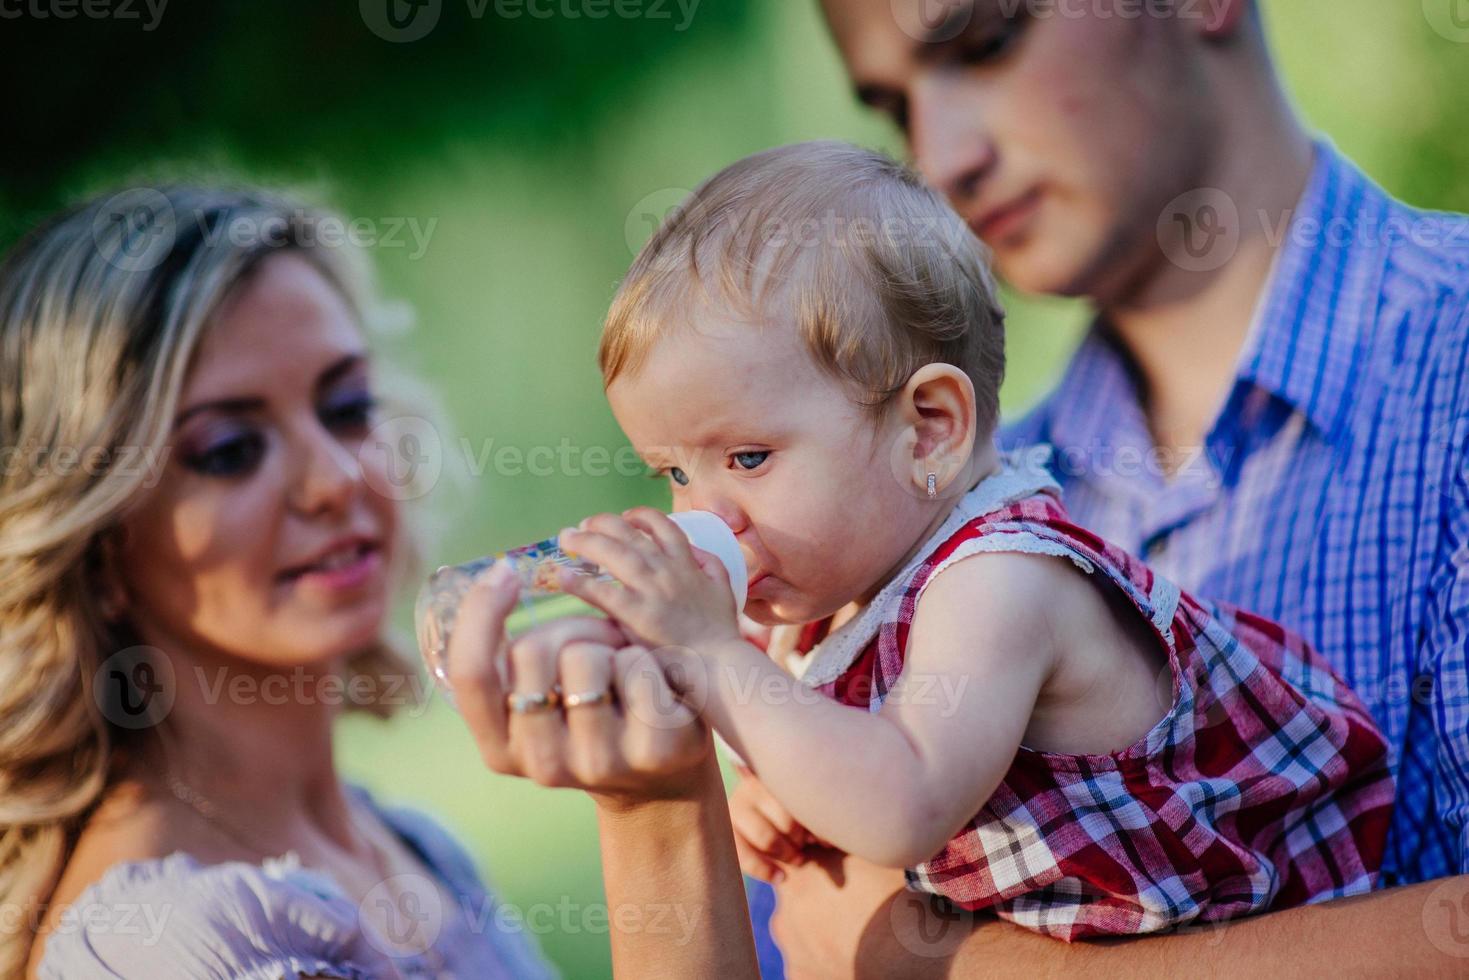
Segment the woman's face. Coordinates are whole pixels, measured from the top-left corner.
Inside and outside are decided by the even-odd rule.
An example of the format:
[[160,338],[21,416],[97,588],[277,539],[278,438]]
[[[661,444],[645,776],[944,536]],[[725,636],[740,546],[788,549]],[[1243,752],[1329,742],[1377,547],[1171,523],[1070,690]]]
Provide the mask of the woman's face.
[[286,253],[270,257],[229,296],[202,338],[184,386],[163,479],[139,510],[127,517],[118,570],[127,596],[127,615],[143,642],[197,659],[240,659],[269,669],[321,663],[369,647],[378,640],[390,598],[387,575],[397,518],[394,500],[373,490],[391,485],[372,468],[387,459],[366,444],[375,416],[365,345],[350,308],[335,288],[304,258]]

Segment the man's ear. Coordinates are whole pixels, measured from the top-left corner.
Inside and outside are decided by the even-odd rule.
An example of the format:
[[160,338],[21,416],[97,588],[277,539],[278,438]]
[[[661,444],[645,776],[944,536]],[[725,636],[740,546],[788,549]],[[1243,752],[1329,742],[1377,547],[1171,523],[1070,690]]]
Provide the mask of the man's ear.
[[1203,17],[1202,32],[1205,38],[1212,41],[1229,39],[1235,35],[1245,17],[1255,11],[1256,0],[1202,0],[1199,9]]
[[909,471],[906,475],[922,495],[926,496],[928,474],[936,476],[935,491],[941,494],[967,467],[976,439],[976,401],[972,382],[962,370],[949,364],[928,364],[912,374],[900,395],[900,408],[905,426],[905,440],[911,444]]

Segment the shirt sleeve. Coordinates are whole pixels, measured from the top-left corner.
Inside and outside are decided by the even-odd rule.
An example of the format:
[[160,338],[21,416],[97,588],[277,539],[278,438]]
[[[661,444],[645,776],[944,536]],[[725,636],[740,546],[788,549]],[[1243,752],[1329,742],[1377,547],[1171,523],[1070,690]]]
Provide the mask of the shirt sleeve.
[[[1446,482],[1439,566],[1436,570],[1424,668],[1433,681],[1432,707],[1436,739],[1436,762],[1435,797],[1438,817],[1458,845],[1453,860],[1459,873],[1469,873],[1469,445],[1460,437]],[[1459,434],[1469,433],[1469,417],[1463,417],[1457,427]]]
[[359,980],[391,975],[391,962],[370,944],[359,926],[355,906],[327,880],[301,870],[274,877],[259,866],[237,863],[203,866],[187,855],[177,854],[163,860],[120,864],[87,890],[64,912],[50,937],[37,975],[44,980],[68,980],[79,977],[113,977],[131,980],[263,980],[270,978],[320,977]]

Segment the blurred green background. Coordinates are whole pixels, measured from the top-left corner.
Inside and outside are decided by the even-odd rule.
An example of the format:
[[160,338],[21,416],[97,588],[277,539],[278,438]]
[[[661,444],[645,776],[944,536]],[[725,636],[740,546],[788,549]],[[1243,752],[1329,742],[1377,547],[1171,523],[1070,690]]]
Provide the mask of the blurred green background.
[[[812,0],[703,0],[690,19],[672,2],[666,18],[504,17],[470,0],[443,0],[438,26],[416,42],[391,43],[369,28],[371,2],[214,1],[168,6],[150,30],[147,7],[134,4],[138,19],[9,17],[0,21],[0,69],[7,115],[0,186],[0,232],[7,242],[49,209],[88,192],[161,174],[234,175],[299,187],[387,236],[396,222],[404,229],[372,250],[385,292],[416,310],[415,323],[381,337],[381,356],[426,380],[453,426],[443,430],[444,479],[426,502],[445,531],[430,558],[445,563],[532,540],[596,510],[666,503],[661,485],[635,477],[571,472],[595,464],[585,449],[625,445],[602,399],[594,355],[601,315],[634,251],[684,190],[733,159],[773,144],[820,137],[843,138],[901,153],[895,132],[852,100]],[[1281,67],[1304,115],[1390,190],[1415,204],[1469,211],[1469,142],[1463,134],[1469,48],[1435,31],[1419,2],[1263,0]],[[569,977],[609,974],[606,930],[581,914],[602,898],[594,818],[585,798],[485,773],[456,717],[436,698],[427,709],[385,724],[351,718],[343,724],[342,768],[386,798],[420,805],[451,824],[513,906],[544,909],[554,926],[536,938]],[[1010,371],[1002,402],[1013,413],[1037,398],[1063,363],[1083,324],[1077,305],[1011,297]],[[540,447],[572,453],[573,467],[517,465],[495,450]],[[409,627],[405,601],[397,625]]]

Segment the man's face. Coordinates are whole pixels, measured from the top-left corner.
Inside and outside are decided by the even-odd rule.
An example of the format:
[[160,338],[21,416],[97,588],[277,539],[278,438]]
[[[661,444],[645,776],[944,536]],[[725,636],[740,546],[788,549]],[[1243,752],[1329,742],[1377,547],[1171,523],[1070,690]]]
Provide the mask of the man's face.
[[1022,291],[1110,299],[1125,293],[1159,258],[1156,224],[1167,203],[1207,179],[1216,103],[1203,67],[1205,25],[1217,22],[1219,0],[835,0],[823,0],[826,15],[860,99],[890,115],[905,132],[917,165],[993,250],[998,271]]

